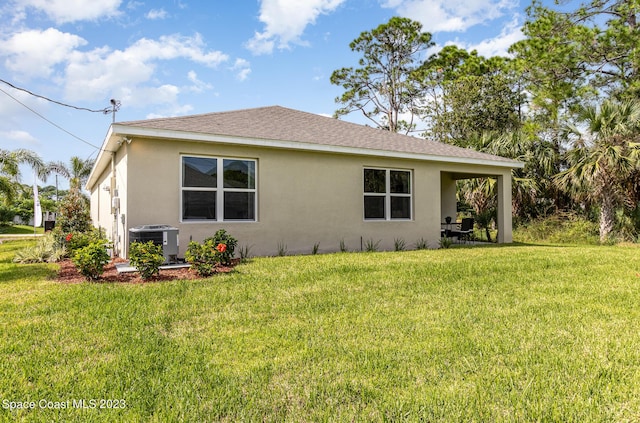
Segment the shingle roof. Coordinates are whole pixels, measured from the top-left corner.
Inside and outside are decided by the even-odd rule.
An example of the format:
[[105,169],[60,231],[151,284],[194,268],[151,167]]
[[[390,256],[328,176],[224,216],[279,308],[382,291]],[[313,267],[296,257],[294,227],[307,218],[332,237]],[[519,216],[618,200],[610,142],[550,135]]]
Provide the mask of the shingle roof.
[[119,122],[118,125],[148,129],[176,131],[243,138],[306,143],[321,145],[446,157],[461,159],[487,160],[493,162],[512,163],[517,167],[519,162],[509,159],[434,141],[395,133],[314,114],[277,106],[176,117],[124,122]]

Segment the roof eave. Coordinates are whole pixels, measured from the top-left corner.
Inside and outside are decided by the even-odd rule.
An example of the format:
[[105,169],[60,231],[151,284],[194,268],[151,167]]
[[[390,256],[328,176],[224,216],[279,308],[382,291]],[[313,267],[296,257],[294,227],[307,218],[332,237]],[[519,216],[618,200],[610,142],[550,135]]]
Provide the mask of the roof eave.
[[304,142],[249,138],[243,138],[230,136],[172,130],[139,127],[113,124],[105,141],[106,150],[114,149],[115,143],[114,138],[119,135],[124,136],[158,138],[199,142],[212,142],[228,144],[272,148],[278,148],[295,150],[383,157],[463,164],[468,164],[506,168],[524,168],[524,163],[512,160],[496,160],[480,158],[471,158],[395,151],[319,144]]

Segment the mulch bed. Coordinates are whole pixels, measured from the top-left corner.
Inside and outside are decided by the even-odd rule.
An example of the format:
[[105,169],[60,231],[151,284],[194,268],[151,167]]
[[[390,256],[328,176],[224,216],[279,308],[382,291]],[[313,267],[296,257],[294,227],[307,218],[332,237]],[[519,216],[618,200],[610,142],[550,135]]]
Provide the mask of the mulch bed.
[[[127,261],[120,258],[115,258],[105,268],[105,270],[99,279],[93,282],[100,283],[139,283],[158,282],[176,280],[184,280],[203,279],[197,273],[189,268],[161,269],[159,275],[147,280],[143,280],[137,272],[117,273],[116,264],[123,263]],[[56,280],[63,283],[78,283],[85,282],[86,278],[78,272],[74,264],[69,258],[58,263],[60,268],[57,275]],[[239,260],[235,259],[230,266],[218,266],[217,273],[226,273],[231,272]]]

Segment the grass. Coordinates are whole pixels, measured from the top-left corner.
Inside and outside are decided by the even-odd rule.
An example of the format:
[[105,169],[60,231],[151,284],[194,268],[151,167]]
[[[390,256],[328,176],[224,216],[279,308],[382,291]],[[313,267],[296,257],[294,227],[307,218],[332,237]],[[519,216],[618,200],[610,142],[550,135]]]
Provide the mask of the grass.
[[[235,272],[206,280],[140,284],[61,284],[46,279],[55,268],[49,265],[13,265],[8,260],[20,243],[5,242],[0,251],[0,401],[36,401],[36,410],[0,411],[1,421],[494,421],[640,421],[640,250],[633,246],[518,246],[256,258],[237,267]],[[124,399],[125,409],[73,409],[79,399]],[[37,408],[41,399],[70,403],[70,409]]]
[[[0,225],[0,236],[4,234],[19,235],[34,235],[34,227],[25,225]],[[44,229],[45,228],[41,227],[36,228],[36,233],[40,234],[44,233]]]

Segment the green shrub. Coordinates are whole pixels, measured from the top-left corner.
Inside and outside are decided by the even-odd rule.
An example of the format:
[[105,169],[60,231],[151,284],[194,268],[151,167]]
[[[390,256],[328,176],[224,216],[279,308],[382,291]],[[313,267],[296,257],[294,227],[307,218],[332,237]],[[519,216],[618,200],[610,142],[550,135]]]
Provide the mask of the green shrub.
[[55,240],[58,246],[64,247],[67,252],[68,256],[72,257],[75,251],[86,246],[95,241],[101,241],[106,242],[105,236],[102,230],[95,228],[91,228],[85,232],[77,232],[69,231],[65,232],[61,228],[56,226],[52,232]]
[[16,215],[16,212],[14,208],[8,206],[2,205],[0,205],[0,225],[9,225],[13,223],[14,216]]
[[[203,242],[206,243],[211,242],[215,248],[219,248],[218,252],[219,262],[223,264],[230,264],[231,260],[234,256],[236,246],[238,242],[237,239],[227,233],[225,229],[219,229],[213,237],[206,238]],[[224,248],[218,246],[223,244]]]
[[131,243],[129,247],[129,256],[130,264],[138,270],[142,279],[147,280],[158,274],[160,270],[159,268],[164,262],[164,257],[162,253],[162,246],[154,244],[153,240],[145,243],[137,242]]
[[72,259],[79,272],[89,280],[97,280],[104,271],[104,266],[111,260],[106,250],[107,248],[105,241],[101,240],[102,241],[93,241],[90,244],[75,251]]
[[48,234],[38,239],[36,244],[17,251],[13,261],[21,264],[29,263],[57,262],[66,256],[66,252],[65,248],[58,245],[53,234]]
[[557,244],[599,244],[599,229],[597,223],[571,213],[565,213],[563,214],[558,214],[535,220],[519,225],[514,231],[513,237],[515,241],[522,242],[545,242]]
[[221,261],[221,252],[216,249],[216,247],[221,244],[216,244],[212,239],[207,239],[202,244],[191,241],[184,256],[186,260],[196,272],[199,276],[206,277],[210,276],[216,272],[216,267]]
[[81,193],[76,190],[71,190],[64,198],[61,203],[57,215],[56,226],[61,232],[66,234],[71,233],[86,233],[91,231],[92,227],[88,201]]

